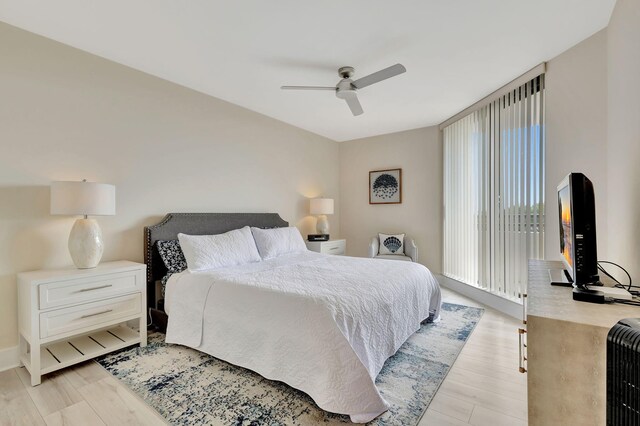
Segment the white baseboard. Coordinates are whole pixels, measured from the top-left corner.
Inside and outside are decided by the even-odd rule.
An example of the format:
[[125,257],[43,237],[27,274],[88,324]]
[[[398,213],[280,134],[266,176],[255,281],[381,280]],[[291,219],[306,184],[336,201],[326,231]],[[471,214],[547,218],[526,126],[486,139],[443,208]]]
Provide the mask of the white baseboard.
[[469,285],[442,275],[437,275],[438,280],[442,286],[475,300],[480,303],[481,303],[517,319],[522,319],[523,313],[523,308],[521,304],[501,297],[493,294],[489,292]]
[[0,371],[4,371],[19,366],[20,362],[19,358],[20,358],[19,346],[16,346],[7,348],[0,350]]

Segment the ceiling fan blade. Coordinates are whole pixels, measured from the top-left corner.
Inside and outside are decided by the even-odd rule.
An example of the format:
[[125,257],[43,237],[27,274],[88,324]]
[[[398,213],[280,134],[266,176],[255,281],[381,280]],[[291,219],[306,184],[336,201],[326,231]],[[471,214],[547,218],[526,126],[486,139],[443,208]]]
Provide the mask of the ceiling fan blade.
[[345,98],[345,100],[351,111],[354,116],[356,116],[360,115],[364,112],[360,103],[356,95],[354,94],[353,96],[349,96]]
[[350,84],[357,89],[360,89],[379,82],[384,80],[406,72],[406,68],[401,64],[396,64],[394,65],[364,77],[357,79]]
[[281,89],[286,90],[330,90],[335,91],[336,87],[315,86],[281,86]]

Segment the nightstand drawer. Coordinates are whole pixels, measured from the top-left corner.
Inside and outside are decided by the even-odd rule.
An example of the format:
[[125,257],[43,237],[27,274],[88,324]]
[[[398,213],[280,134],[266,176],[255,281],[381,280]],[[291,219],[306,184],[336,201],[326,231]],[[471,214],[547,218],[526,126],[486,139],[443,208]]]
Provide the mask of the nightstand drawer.
[[333,241],[325,242],[321,247],[321,252],[323,253],[330,254],[341,255],[345,253],[345,247],[344,240],[339,240],[337,241]]
[[41,310],[54,307],[70,305],[80,303],[89,302],[136,291],[141,289],[142,283],[137,282],[136,273],[122,273],[99,276],[90,279],[84,278],[40,284],[38,288],[39,294],[39,305]]
[[131,295],[119,297],[62,309],[46,312],[40,314],[40,338],[47,338],[85,328],[94,326],[123,318],[140,314],[141,310],[141,293],[136,293]]
[[307,249],[313,251],[320,253],[334,255],[344,255],[346,251],[346,239],[335,239],[337,240],[323,241],[310,241],[306,242]]

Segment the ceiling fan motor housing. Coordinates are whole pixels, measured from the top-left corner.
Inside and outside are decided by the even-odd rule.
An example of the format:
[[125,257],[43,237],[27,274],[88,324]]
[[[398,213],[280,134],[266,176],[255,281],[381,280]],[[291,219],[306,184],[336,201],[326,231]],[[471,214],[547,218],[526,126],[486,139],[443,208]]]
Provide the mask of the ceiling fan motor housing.
[[345,66],[340,68],[339,67],[338,73],[341,78],[351,78],[354,74],[355,71],[353,67],[349,66]]
[[349,78],[345,78],[339,82],[336,87],[336,97],[341,99],[345,99],[348,97],[356,95],[356,89],[352,85],[352,80]]

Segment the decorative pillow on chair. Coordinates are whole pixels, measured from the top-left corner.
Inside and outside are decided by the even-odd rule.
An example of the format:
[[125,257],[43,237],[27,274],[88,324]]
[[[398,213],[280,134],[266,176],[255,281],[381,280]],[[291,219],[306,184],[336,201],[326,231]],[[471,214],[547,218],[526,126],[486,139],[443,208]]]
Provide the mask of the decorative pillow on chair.
[[392,235],[379,233],[379,255],[404,255],[404,242],[405,234],[398,234]]

